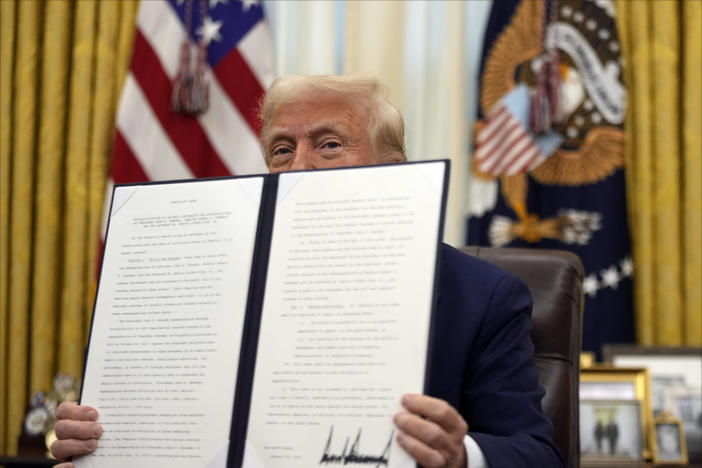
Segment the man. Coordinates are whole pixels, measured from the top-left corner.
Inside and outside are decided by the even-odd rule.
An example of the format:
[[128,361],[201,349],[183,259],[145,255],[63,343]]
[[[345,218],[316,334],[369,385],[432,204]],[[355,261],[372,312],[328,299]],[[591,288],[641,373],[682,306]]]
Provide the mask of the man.
[[609,447],[610,455],[613,456],[617,453],[617,442],[619,434],[619,430],[617,425],[613,418],[611,418],[609,423],[606,428],[606,432],[609,443]]
[[[533,346],[529,338],[531,298],[525,285],[505,272],[444,245],[442,249],[439,295],[430,371],[429,396],[408,394],[401,397],[404,410],[394,416],[398,443],[423,467],[475,468],[480,467],[526,466],[543,468],[564,465],[561,456],[551,439],[551,427],[541,408],[542,389],[538,385],[533,359]],[[375,79],[357,76],[334,77],[286,77],[276,80],[268,91],[261,110],[263,125],[261,145],[270,172],[373,164],[404,161],[404,128],[401,115],[386,99],[381,86]],[[58,459],[93,451],[102,432],[95,409],[64,403],[57,410],[56,441],[50,448]]]
[[601,420],[598,419],[597,423],[594,430],[594,434],[596,443],[597,451],[598,454],[602,453],[602,442],[604,435],[604,426]]

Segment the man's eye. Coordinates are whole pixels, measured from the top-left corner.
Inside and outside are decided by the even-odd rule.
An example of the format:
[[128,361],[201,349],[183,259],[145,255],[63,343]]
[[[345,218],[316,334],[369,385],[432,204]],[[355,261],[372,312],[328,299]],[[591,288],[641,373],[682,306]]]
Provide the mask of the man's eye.
[[338,142],[334,141],[331,141],[323,143],[322,147],[326,149],[336,149],[341,147],[341,144]]
[[291,153],[293,151],[289,148],[285,147],[277,147],[279,148],[274,148],[272,152],[272,156],[283,156]]

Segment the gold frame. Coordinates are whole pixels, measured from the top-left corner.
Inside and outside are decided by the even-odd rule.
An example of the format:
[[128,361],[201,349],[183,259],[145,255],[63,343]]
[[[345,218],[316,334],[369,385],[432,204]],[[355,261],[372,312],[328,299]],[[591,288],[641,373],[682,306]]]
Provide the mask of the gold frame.
[[[653,450],[653,460],[656,465],[688,465],[688,456],[685,435],[682,422],[680,419],[673,417],[669,412],[665,411],[653,420],[653,439],[654,443]],[[659,424],[673,425],[677,425],[678,431],[678,438],[681,454],[681,459],[677,460],[660,460],[657,439],[657,428]]]
[[655,442],[655,434],[653,431],[653,421],[650,397],[650,377],[648,369],[644,367],[628,368],[621,368],[610,365],[593,365],[590,367],[581,369],[580,378],[580,383],[595,383],[599,382],[606,383],[617,382],[615,383],[630,382],[633,384],[635,398],[640,401],[641,420],[643,439],[643,451],[642,456],[644,460],[650,460],[653,456],[653,449]]
[[582,369],[589,368],[596,364],[596,360],[595,353],[593,352],[581,351],[580,356],[580,368]]

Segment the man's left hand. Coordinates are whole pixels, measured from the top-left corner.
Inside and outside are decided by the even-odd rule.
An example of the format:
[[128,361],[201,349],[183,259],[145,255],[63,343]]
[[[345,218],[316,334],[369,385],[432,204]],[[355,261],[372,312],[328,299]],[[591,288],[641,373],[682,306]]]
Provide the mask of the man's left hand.
[[466,452],[464,446],[464,437],[467,433],[468,426],[464,419],[450,404],[442,400],[423,395],[407,394],[402,397],[402,404],[406,410],[397,413],[394,418],[395,424],[400,431],[397,436],[397,440],[400,446],[421,465],[426,468],[467,468]]

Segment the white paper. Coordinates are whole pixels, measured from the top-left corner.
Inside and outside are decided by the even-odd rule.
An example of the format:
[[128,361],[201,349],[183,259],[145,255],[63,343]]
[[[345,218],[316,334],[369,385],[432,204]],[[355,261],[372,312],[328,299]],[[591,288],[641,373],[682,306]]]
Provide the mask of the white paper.
[[392,417],[400,408],[400,398],[405,392],[422,393],[423,389],[443,183],[443,162],[428,170],[422,165],[402,165],[280,175],[279,192],[267,277],[246,444],[245,467],[284,468],[356,465],[365,457],[364,466],[415,467],[415,462],[397,445]]
[[74,461],[77,467],[225,467],[239,355],[263,178],[248,178],[118,187],[114,197],[119,203],[110,220],[85,373],[81,403],[96,407],[104,430],[95,453]]

